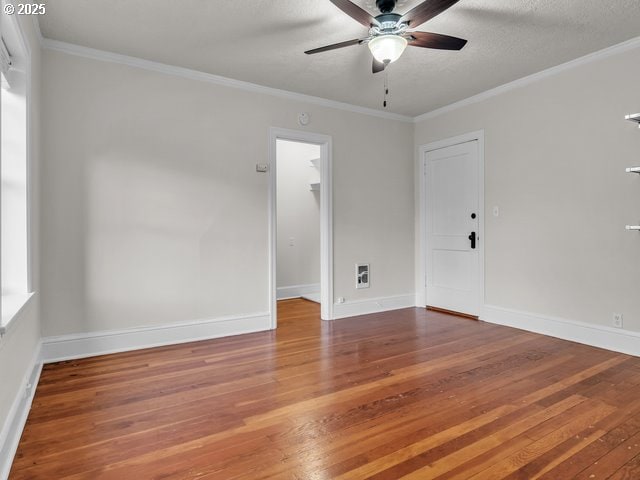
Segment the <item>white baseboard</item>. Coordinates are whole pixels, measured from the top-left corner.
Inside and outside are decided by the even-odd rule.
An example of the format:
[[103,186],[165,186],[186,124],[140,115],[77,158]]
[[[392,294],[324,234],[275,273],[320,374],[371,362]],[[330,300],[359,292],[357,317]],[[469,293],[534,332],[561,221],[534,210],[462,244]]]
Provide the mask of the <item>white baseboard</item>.
[[490,305],[485,305],[481,320],[492,323],[516,328],[605,349],[636,356],[640,356],[640,332],[636,332],[591,324],[583,322],[518,311]]
[[281,300],[294,298],[298,298],[304,295],[312,293],[320,292],[320,285],[318,282],[317,284],[295,285],[291,286],[279,287],[277,289],[277,300]]
[[67,335],[43,338],[42,353],[43,362],[48,363],[146,348],[197,341],[268,330],[271,329],[271,320],[268,312],[250,315],[222,317],[214,319],[161,325],[128,329]]
[[41,346],[39,343],[33,356],[26,374],[22,382],[0,432],[0,480],[6,480],[8,477],[31,406],[33,398],[40,376],[42,368],[41,353]]
[[403,295],[366,299],[334,304],[333,319],[337,319],[399,309],[413,307],[415,306],[415,294],[407,294]]

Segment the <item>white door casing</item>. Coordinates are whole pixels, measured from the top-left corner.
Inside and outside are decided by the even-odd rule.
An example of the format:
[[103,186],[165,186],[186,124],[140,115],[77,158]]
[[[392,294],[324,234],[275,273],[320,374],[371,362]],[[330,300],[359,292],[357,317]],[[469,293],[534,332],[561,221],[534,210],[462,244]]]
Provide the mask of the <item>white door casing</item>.
[[321,237],[320,241],[321,299],[321,319],[326,320],[333,320],[333,226],[332,203],[332,140],[330,136],[303,131],[292,130],[273,127],[269,129],[269,196],[268,200],[269,226],[269,299],[271,322],[273,330],[277,327],[276,251],[277,237],[277,165],[276,144],[278,139],[316,144],[320,146],[321,157],[320,164],[320,207]]
[[421,214],[420,247],[424,279],[424,297],[418,296],[418,305],[426,305],[476,316],[480,316],[484,298],[484,257],[483,146],[482,131],[424,146],[420,150],[422,180],[421,184],[420,207]]

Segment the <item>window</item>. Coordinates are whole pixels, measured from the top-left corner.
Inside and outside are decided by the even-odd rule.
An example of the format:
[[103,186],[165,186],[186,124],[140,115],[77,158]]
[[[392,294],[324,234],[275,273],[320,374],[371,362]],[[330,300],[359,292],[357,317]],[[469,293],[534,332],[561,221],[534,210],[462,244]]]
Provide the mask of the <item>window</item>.
[[0,99],[0,208],[0,258],[2,305],[2,320],[0,324],[0,334],[4,333],[7,325],[29,298],[28,259],[28,140],[27,95],[29,84],[28,73],[29,69],[27,49],[15,18],[2,14],[2,25],[0,41],[0,74],[1,78]]

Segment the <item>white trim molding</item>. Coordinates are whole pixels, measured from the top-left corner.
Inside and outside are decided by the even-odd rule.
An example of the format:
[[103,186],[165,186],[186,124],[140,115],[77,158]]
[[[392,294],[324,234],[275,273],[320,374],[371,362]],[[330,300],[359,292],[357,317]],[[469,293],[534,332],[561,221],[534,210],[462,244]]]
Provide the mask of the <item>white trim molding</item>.
[[506,92],[517,89],[574,68],[584,65],[640,47],[640,37],[636,37],[619,44],[594,52],[564,63],[541,71],[485,91],[467,98],[417,116],[413,118],[414,123],[425,121],[472,104],[478,103]]
[[333,318],[338,319],[383,312],[407,308],[411,308],[415,306],[415,294],[410,294],[372,298],[350,301],[343,303],[338,303],[334,305],[334,313]]
[[39,24],[34,16],[34,22],[37,26],[36,35],[40,41],[42,48],[91,59],[121,64],[185,78],[212,83],[242,90],[270,95],[311,104],[392,120],[413,123],[418,123],[527,85],[570,69],[631,50],[640,48],[640,36],[564,63],[526,76],[414,117],[375,109],[260,85],[176,66],[68,43],[43,37],[40,31]]
[[42,34],[39,22],[39,15],[31,15],[32,19],[35,35],[38,42],[41,47],[43,46],[45,38]]
[[479,261],[478,286],[479,297],[477,303],[479,310],[484,305],[485,297],[485,182],[484,174],[485,164],[485,134],[484,129],[468,133],[422,145],[418,147],[417,158],[417,169],[419,173],[419,190],[415,200],[419,203],[414,207],[418,213],[418,224],[416,286],[415,305],[423,307],[427,305],[426,285],[427,259],[427,245],[426,241],[427,227],[427,217],[426,198],[427,188],[425,162],[425,157],[428,152],[473,141],[478,141],[478,211],[479,216],[478,223]]
[[14,320],[18,318],[27,305],[35,300],[36,293],[31,293],[3,296],[1,297],[2,309],[2,318],[0,321],[0,340],[4,337],[16,323]]
[[277,299],[280,300],[298,298],[312,293],[316,293],[321,291],[321,287],[319,283],[315,284],[295,285],[291,286],[277,287]]
[[640,357],[640,332],[635,332],[628,330],[618,329],[572,320],[521,311],[490,305],[485,305],[480,319],[486,322],[502,325],[592,346]]
[[41,46],[46,49],[95,60],[125,65],[165,74],[242,90],[255,93],[259,93],[299,102],[387,119],[411,123],[413,121],[413,117],[318,97],[256,84],[177,66],[165,64],[158,62],[82,46],[61,41],[44,38]]
[[206,320],[201,320],[119,330],[115,330],[48,337],[42,339],[42,354],[43,362],[47,363],[121,352],[204,340],[263,331],[270,329],[270,318],[268,313],[253,314],[237,316],[229,316]]
[[333,320],[333,200],[332,181],[332,137],[325,135],[302,131],[271,127],[269,131],[269,143],[268,148],[269,172],[268,209],[269,237],[269,299],[271,320],[273,329],[277,328],[277,285],[276,281],[277,243],[277,154],[276,147],[278,139],[315,144],[320,146],[320,266],[321,320]]
[[42,368],[41,351],[41,345],[38,344],[34,353],[28,369],[19,388],[0,432],[0,480],[5,480],[8,478],[18,445],[28,417],[36,387],[39,381]]
[[[8,38],[15,38],[20,47],[21,52],[14,52],[23,64],[16,69],[23,71],[25,76],[25,103],[26,125],[26,157],[25,161],[26,173],[26,240],[27,244],[26,259],[26,290],[22,293],[26,296],[32,295],[34,290],[34,258],[33,224],[34,196],[33,173],[34,169],[33,162],[33,150],[32,146],[33,134],[32,101],[32,48],[18,15],[5,15],[2,20],[8,22],[9,31],[5,32],[4,41]],[[15,1],[10,1],[5,3],[14,5]]]

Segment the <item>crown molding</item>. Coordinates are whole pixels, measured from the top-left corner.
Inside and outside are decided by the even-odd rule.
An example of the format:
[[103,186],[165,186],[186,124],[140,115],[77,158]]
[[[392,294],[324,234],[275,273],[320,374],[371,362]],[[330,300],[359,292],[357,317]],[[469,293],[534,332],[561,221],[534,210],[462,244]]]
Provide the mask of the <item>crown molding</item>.
[[619,44],[597,51],[567,62],[510,82],[475,95],[431,111],[415,117],[413,121],[417,123],[428,120],[460,108],[486,100],[512,90],[517,89],[568,70],[634,49],[640,48],[640,37],[636,37]]
[[323,98],[256,84],[190,69],[115,53],[51,39],[42,36],[37,18],[33,16],[36,34],[43,48],[95,60],[116,63],[175,76],[214,84],[256,93],[260,93],[286,99],[385,119],[411,123],[419,123],[502,94],[528,85],[571,69],[631,50],[640,48],[640,36],[564,63],[507,83],[464,99],[414,117],[392,113]]
[[190,69],[161,63],[144,59],[91,48],[65,42],[44,38],[42,38],[42,48],[91,59],[125,65],[174,76],[205,82],[255,93],[259,93],[295,101],[386,119],[410,123],[414,121],[413,117],[392,113],[309,95],[269,87]]

